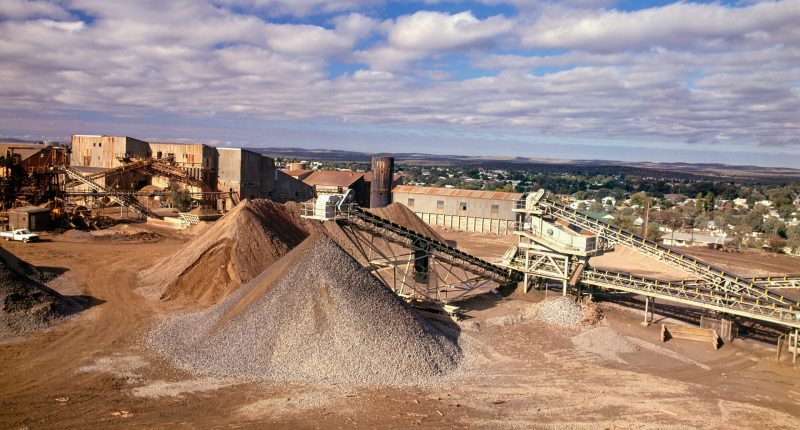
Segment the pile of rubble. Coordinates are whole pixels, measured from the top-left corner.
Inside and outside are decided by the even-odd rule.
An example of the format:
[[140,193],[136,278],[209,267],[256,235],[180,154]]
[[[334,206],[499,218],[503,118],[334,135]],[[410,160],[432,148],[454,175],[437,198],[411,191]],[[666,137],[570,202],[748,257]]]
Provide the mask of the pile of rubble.
[[0,248],[0,339],[17,336],[30,332],[46,328],[57,320],[73,312],[76,306],[58,293],[31,278],[32,275],[42,281],[46,276],[39,273],[34,267],[19,259],[4,249]]
[[148,342],[158,352],[193,372],[250,379],[291,382],[342,383],[368,386],[422,384],[456,369],[462,356],[461,349],[452,337],[422,317],[382,284],[353,258],[325,235],[316,233],[255,279],[218,304],[200,312],[174,317],[165,321],[151,332]]
[[293,215],[285,206],[266,199],[243,201],[217,222],[205,229],[182,248],[141,273],[140,280],[143,286],[140,290],[148,297],[163,299],[182,299],[204,305],[210,305],[218,302],[247,282],[253,279],[305,239],[309,234],[298,226]]
[[572,298],[568,296],[559,296],[558,298],[546,300],[540,306],[536,315],[537,319],[551,325],[566,327],[574,326],[580,323],[583,317],[583,311],[580,305]]

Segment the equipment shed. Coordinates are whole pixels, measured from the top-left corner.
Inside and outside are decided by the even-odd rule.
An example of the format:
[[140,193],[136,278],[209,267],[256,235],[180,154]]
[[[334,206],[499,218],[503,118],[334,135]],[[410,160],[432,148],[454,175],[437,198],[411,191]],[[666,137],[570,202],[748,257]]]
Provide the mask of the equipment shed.
[[33,206],[27,206],[9,209],[8,213],[9,221],[9,226],[11,230],[18,229],[27,229],[31,231],[36,231],[47,230],[50,226],[51,222],[50,209]]

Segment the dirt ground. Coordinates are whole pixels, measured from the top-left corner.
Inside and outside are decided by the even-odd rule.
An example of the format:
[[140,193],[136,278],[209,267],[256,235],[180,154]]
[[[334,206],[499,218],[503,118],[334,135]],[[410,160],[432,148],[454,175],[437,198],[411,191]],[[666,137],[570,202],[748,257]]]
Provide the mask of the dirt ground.
[[[458,325],[467,350],[467,362],[458,373],[424,387],[402,388],[265,384],[190,375],[177,369],[142,346],[142,336],[159,319],[171,313],[187,311],[172,302],[153,301],[135,293],[137,273],[187,242],[188,235],[158,231],[165,237],[159,241],[119,242],[69,239],[53,236],[38,244],[4,243],[9,251],[33,264],[64,268],[64,274],[48,285],[65,295],[91,295],[92,306],[71,319],[44,331],[0,343],[0,428],[115,428],[119,427],[178,428],[458,428],[800,428],[800,366],[792,368],[786,353],[776,362],[774,346],[740,338],[714,352],[710,345],[678,340],[660,343],[658,324],[641,327],[642,313],[604,303],[600,305],[606,316],[600,324],[621,340],[636,345],[637,352],[611,355],[577,346],[573,337],[592,328],[554,328],[531,318],[545,293],[479,296],[464,304],[468,318]],[[443,232],[446,238],[458,240],[458,246],[486,257],[499,256],[515,239],[508,237]]]

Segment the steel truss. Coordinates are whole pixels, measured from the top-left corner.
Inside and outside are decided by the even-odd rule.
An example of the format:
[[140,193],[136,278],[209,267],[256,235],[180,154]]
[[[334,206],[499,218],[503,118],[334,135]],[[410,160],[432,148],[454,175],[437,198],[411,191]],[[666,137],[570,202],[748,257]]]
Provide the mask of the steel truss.
[[75,181],[86,185],[94,191],[101,192],[108,196],[111,200],[121,205],[129,208],[135,212],[143,216],[161,219],[162,217],[139,203],[136,198],[130,195],[122,194],[118,193],[110,187],[107,187],[83,176],[80,173],[69,167],[64,167],[62,170],[69,178]]
[[[685,272],[692,274],[713,284],[720,293],[745,297],[781,306],[788,306],[789,300],[780,295],[765,288],[763,284],[755,282],[728,272],[691,256],[669,248],[625,230],[602,222],[554,201],[543,198],[536,204],[541,211],[585,229],[605,239],[608,243],[625,245],[640,253],[664,262]],[[800,307],[800,303],[792,303],[795,308]]]
[[355,206],[345,207],[337,221],[360,254],[370,265],[377,276],[388,286],[399,294],[415,294],[444,304],[465,298],[468,293],[485,291],[500,286],[514,284],[523,276],[521,272],[502,267],[466,253],[444,243],[365,211]]

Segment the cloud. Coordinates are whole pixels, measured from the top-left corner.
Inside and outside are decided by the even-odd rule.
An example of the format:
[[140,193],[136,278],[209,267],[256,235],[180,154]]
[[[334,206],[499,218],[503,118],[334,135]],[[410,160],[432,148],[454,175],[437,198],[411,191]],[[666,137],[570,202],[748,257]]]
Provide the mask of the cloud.
[[426,11],[420,11],[410,15],[399,16],[396,20],[384,22],[382,26],[387,34],[387,41],[368,50],[356,52],[355,58],[368,64],[374,69],[394,71],[406,69],[412,62],[437,54],[474,49],[485,49],[492,46],[498,38],[510,32],[514,26],[513,21],[501,15],[489,17],[483,20],[478,19],[469,10],[454,14]]
[[9,122],[29,125],[37,136],[48,123],[69,124],[78,114],[140,122],[166,115],[186,121],[221,121],[237,129],[258,129],[263,122],[293,121],[300,125],[326,121],[347,124],[389,125],[404,129],[491,130],[499,136],[521,135],[555,139],[577,138],[648,142],[676,142],[727,148],[734,144],[790,148],[800,146],[797,113],[800,109],[800,36],[795,25],[797,1],[759,3],[744,7],[680,3],[632,12],[598,9],[594,3],[581,8],[538,2],[515,5],[536,8],[536,13],[479,17],[471,12],[418,11],[397,16],[369,9],[380,2],[300,2],[292,13],[299,17],[333,7],[329,15],[278,21],[246,7],[278,8],[277,2],[208,3],[191,0],[124,2],[71,0],[67,10],[46,2],[4,2],[0,8],[6,18],[0,22],[0,102],[0,118],[7,129]]
[[266,11],[269,14],[275,16],[288,15],[302,17],[307,15],[336,13],[355,10],[362,8],[375,6],[385,3],[381,0],[222,0],[222,4],[253,8]]
[[579,49],[606,52],[630,49],[647,49],[654,46],[667,47],[685,47],[696,46],[712,48],[721,44],[755,41],[770,43],[787,43],[798,45],[799,41],[796,23],[800,21],[800,1],[788,0],[781,2],[766,2],[740,8],[733,8],[715,4],[678,3],[660,7],[628,12],[612,10],[579,10],[551,7],[545,10],[535,22],[520,29],[522,45],[527,47]]
[[69,13],[56,3],[48,1],[24,0],[5,0],[0,3],[0,17],[9,19],[20,20],[45,17],[58,18],[65,19],[69,17]]

